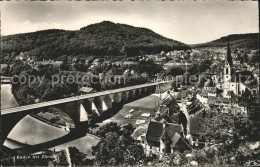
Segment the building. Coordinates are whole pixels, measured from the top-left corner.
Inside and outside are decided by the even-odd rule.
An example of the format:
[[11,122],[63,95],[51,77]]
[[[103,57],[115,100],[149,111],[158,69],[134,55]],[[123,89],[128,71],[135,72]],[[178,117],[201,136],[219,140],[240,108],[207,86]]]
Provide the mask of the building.
[[124,60],[123,65],[133,65],[137,63],[134,61],[125,61]]
[[165,122],[167,121],[161,121],[151,120],[149,124],[147,132],[144,141],[142,141],[143,143],[144,148],[146,156],[151,156],[155,155],[159,157],[161,159],[165,154],[174,153],[174,151],[181,151],[188,150],[192,149],[189,145],[187,141],[183,138],[183,129],[181,125],[170,123]]
[[21,52],[20,55],[16,56],[16,60],[27,61],[29,61],[31,59],[28,54],[28,52]]
[[207,97],[216,97],[217,90],[216,85],[213,80],[211,76],[210,76],[208,80],[206,81],[204,85],[204,89],[206,93]]
[[[146,134],[141,138],[144,149],[146,156],[150,156],[157,155],[160,159],[166,154],[171,154],[177,151],[181,151],[188,150],[192,149],[188,143],[189,141],[185,138],[187,132],[185,128],[186,128],[187,120],[185,124],[182,119],[182,112],[178,112],[180,108],[175,106],[174,101],[170,95],[164,99],[162,104],[158,110],[155,116],[150,120]],[[169,104],[174,104],[173,106],[169,106]]]
[[93,88],[89,87],[81,87],[79,90],[79,91],[81,94],[85,94],[94,93],[95,92]]
[[228,43],[227,50],[227,55],[225,60],[225,64],[223,70],[224,71],[220,74],[221,76],[221,80],[218,86],[216,86],[223,90],[223,97],[227,98],[231,98],[231,92],[233,92],[235,96],[236,95],[241,96],[243,92],[244,92],[246,88],[253,92],[254,90],[255,94],[260,90],[255,88],[255,83],[252,82],[253,77],[251,77],[252,73],[248,71],[244,71],[236,70],[236,69],[233,65],[232,57],[231,54],[231,50],[229,45]]

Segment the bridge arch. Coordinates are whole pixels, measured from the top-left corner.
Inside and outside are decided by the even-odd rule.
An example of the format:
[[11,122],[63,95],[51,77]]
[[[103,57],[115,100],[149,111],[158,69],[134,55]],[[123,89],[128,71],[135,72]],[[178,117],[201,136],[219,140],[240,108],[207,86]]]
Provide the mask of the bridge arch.
[[156,86],[150,86],[149,89],[151,94],[155,93],[156,89]]
[[135,100],[136,96],[135,98],[135,94],[136,90],[130,90],[128,94],[128,101],[132,101]]
[[152,93],[151,87],[147,87],[147,91],[146,94],[149,95]]
[[141,98],[142,97],[146,96],[146,89],[145,88],[141,88],[140,90],[141,94]]
[[141,89],[136,89],[135,93],[135,97],[138,98],[140,98],[142,96],[141,93]]
[[111,109],[112,107],[112,99],[109,95],[105,95],[107,96],[104,96],[103,101],[104,99],[104,102],[107,107],[107,109]]
[[[17,125],[26,118],[26,116],[30,115],[32,117],[38,120],[43,122],[47,122],[47,124],[51,124],[55,126],[57,126],[64,127],[68,125],[68,128],[73,128],[73,129],[77,127],[78,128],[79,122],[76,118],[78,117],[72,116],[65,111],[64,111],[56,106],[54,107],[47,107],[31,110],[29,110],[25,112],[21,112],[8,115],[3,115],[2,118],[2,122],[3,126],[2,131],[2,143],[4,143],[6,139],[12,132],[16,126]],[[54,116],[53,119],[47,120],[46,119],[36,115],[37,114],[41,112],[45,113],[48,112],[52,112]],[[52,122],[52,121],[56,121],[61,118],[59,117],[62,115],[64,116],[63,119],[66,120],[70,119],[69,124],[65,124],[61,125],[62,124]],[[55,115],[58,113],[59,113],[59,115]]]
[[83,104],[83,101],[73,101],[75,102],[70,102],[68,103],[55,105],[55,108],[57,108],[69,115],[69,116],[73,121],[75,125],[76,128],[80,128],[82,127],[81,122],[81,117],[83,113],[87,116],[88,112],[87,114],[87,109],[85,108],[87,105],[85,101]]
[[93,107],[92,106],[93,100],[91,99],[85,99],[87,100],[83,100],[82,103],[82,104],[85,109],[88,115],[89,113],[89,115],[93,114],[94,110],[93,112]]
[[96,108],[98,112],[100,116],[103,112],[102,99],[100,97],[96,97],[93,102],[96,107]]
[[129,92],[125,91],[121,93],[121,101],[124,103],[128,102],[128,93]]
[[121,93],[116,93],[112,95],[111,95],[114,103],[120,103],[121,101]]

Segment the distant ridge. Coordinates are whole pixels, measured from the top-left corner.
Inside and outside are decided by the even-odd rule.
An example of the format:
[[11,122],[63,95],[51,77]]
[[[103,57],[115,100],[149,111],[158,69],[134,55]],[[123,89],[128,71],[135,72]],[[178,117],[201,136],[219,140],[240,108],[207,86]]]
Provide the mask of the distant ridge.
[[190,46],[193,48],[211,47],[226,47],[228,42],[229,42],[231,47],[237,48],[241,48],[258,49],[259,47],[259,34],[257,33],[249,33],[247,34],[234,34],[223,37],[221,37],[221,38],[210,42],[199,44],[195,44]]
[[[11,55],[12,51],[18,54],[21,52],[28,52],[31,56],[36,56],[40,59],[55,59],[63,55],[73,56],[86,55],[107,55],[116,56],[121,54],[126,54],[130,56],[136,56],[140,54],[160,53],[161,51],[182,50],[190,49],[190,46],[175,40],[164,37],[146,28],[139,28],[123,24],[118,24],[108,21],[104,21],[99,23],[89,25],[76,31],[59,30],[55,29],[39,31],[30,33],[19,34],[6,36],[2,36],[2,50],[3,56]],[[122,53],[122,49],[124,46],[123,53]]]

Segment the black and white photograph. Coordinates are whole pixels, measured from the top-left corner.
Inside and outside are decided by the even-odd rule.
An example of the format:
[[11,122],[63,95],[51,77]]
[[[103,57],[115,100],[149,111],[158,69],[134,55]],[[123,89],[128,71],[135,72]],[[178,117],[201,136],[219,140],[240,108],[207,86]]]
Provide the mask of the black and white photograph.
[[0,123],[1,145],[1,166],[60,166],[73,167],[100,166],[179,167],[260,166],[260,127],[259,70],[259,1],[198,0],[168,1],[145,0],[99,1],[54,0],[46,1],[0,1],[0,32],[1,52],[0,56],[1,92],[1,112]]

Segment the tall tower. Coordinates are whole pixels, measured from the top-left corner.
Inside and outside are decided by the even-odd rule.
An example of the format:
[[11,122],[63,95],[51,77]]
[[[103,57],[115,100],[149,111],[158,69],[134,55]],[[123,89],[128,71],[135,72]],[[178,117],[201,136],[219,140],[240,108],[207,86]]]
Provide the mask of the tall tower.
[[223,74],[223,96],[225,97],[229,97],[228,94],[228,93],[230,90],[231,74],[232,65],[233,65],[232,61],[231,50],[228,42],[227,51],[227,56],[226,56]]

